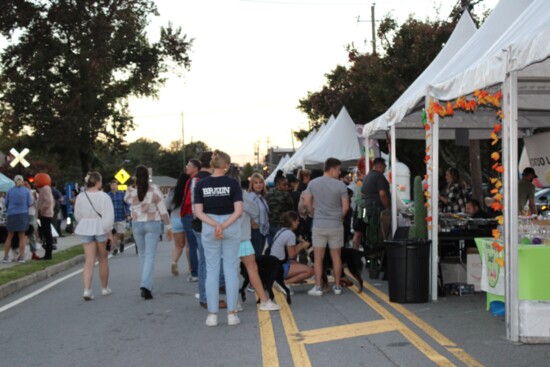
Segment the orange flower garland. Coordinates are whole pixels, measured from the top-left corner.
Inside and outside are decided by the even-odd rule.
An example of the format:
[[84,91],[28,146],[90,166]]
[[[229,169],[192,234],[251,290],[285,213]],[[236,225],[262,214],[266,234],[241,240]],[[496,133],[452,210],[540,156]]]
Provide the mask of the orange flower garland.
[[[442,118],[449,116],[453,116],[456,110],[460,110],[468,112],[474,112],[478,106],[491,106],[497,108],[496,116],[497,120],[490,135],[492,146],[496,146],[500,141],[500,133],[502,129],[502,121],[504,118],[504,113],[500,108],[502,97],[502,93],[500,90],[492,94],[488,91],[484,90],[476,90],[473,94],[473,98],[469,99],[463,96],[455,100],[454,104],[450,101],[446,103],[445,107],[431,99],[428,105],[427,116],[424,126],[426,133],[427,142],[431,136],[430,129],[434,122],[434,118],[435,114]],[[501,156],[500,151],[496,150],[491,154],[491,158],[494,162],[492,169],[495,173],[493,178],[490,179],[492,186],[491,192],[493,199],[492,209],[500,214],[496,217],[499,225],[503,225],[504,219],[502,214],[503,206],[503,196],[500,191],[502,185],[501,176],[504,172],[504,168],[501,163]],[[492,245],[499,253],[504,250],[504,246],[500,245],[497,241],[501,239],[501,234],[499,230],[495,229],[492,233],[494,240]],[[427,200],[431,197],[429,181],[430,174],[426,174],[425,179],[428,183],[424,185],[425,196]],[[431,159],[430,153],[431,145],[427,145],[426,152],[424,161],[428,164]],[[504,263],[502,258],[499,258],[498,264],[503,267]],[[431,208],[431,204],[427,201],[426,205],[429,213]],[[427,222],[432,222],[432,217],[426,217]]]

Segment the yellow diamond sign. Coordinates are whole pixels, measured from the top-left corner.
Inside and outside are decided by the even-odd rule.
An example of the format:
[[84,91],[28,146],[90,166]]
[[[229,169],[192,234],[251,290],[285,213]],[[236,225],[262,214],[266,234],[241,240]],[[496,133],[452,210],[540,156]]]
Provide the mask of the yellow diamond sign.
[[121,169],[114,175],[115,179],[122,184],[123,184],[131,177],[129,173],[123,169]]

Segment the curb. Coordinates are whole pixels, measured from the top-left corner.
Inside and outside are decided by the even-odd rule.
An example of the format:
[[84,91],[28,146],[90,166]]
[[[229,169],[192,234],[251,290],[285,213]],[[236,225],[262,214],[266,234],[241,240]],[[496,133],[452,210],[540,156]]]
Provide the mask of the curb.
[[36,283],[47,279],[59,273],[84,262],[84,255],[78,255],[78,256],[57,264],[50,266],[45,269],[28,275],[24,277],[10,282],[0,286],[0,299],[6,298],[10,295]]

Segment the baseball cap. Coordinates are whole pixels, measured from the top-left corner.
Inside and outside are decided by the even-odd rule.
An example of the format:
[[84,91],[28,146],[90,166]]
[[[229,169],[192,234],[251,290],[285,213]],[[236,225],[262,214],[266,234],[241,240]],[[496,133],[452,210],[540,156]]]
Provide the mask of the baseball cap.
[[16,175],[14,178],[14,182],[24,182],[24,178],[20,175]]
[[534,174],[534,178],[536,178],[538,177],[535,172],[533,168],[531,167],[526,167],[523,171],[522,175],[524,176],[532,174],[533,176]]

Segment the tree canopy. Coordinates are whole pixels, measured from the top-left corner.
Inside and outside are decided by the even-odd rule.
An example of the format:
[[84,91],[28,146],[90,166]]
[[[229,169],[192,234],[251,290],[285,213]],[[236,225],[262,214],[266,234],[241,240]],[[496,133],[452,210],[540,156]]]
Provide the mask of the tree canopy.
[[161,27],[159,40],[153,43],[149,41],[145,30],[151,16],[159,15],[153,0],[54,0],[45,2],[38,0],[5,0],[0,3],[0,32],[9,41],[1,56],[0,91],[0,109],[3,135],[12,139],[25,139],[42,149],[42,157],[63,163],[78,157],[83,174],[92,169],[98,162],[96,158],[99,149],[109,149],[112,154],[126,150],[125,134],[134,127],[133,119],[128,110],[128,97],[154,96],[165,81],[166,73],[173,70],[189,70],[191,62],[189,55],[193,40],[171,25]]
[[[377,35],[381,46],[377,53],[362,53],[352,46],[348,46],[348,64],[338,65],[331,71],[325,75],[326,81],[321,90],[308,92],[306,97],[299,100],[297,108],[308,116],[310,129],[295,132],[296,137],[301,140],[311,131],[327,121],[331,114],[336,116],[344,105],[355,123],[360,124],[368,123],[386,111],[429,65],[435,58],[449,38],[466,4],[457,4],[448,20],[419,20],[411,16],[400,26],[391,14],[383,17],[377,28]],[[397,146],[399,155],[415,174],[419,174],[423,170],[424,142],[408,141]],[[469,1],[469,11],[483,0]],[[479,17],[471,12],[473,20],[479,23]]]

